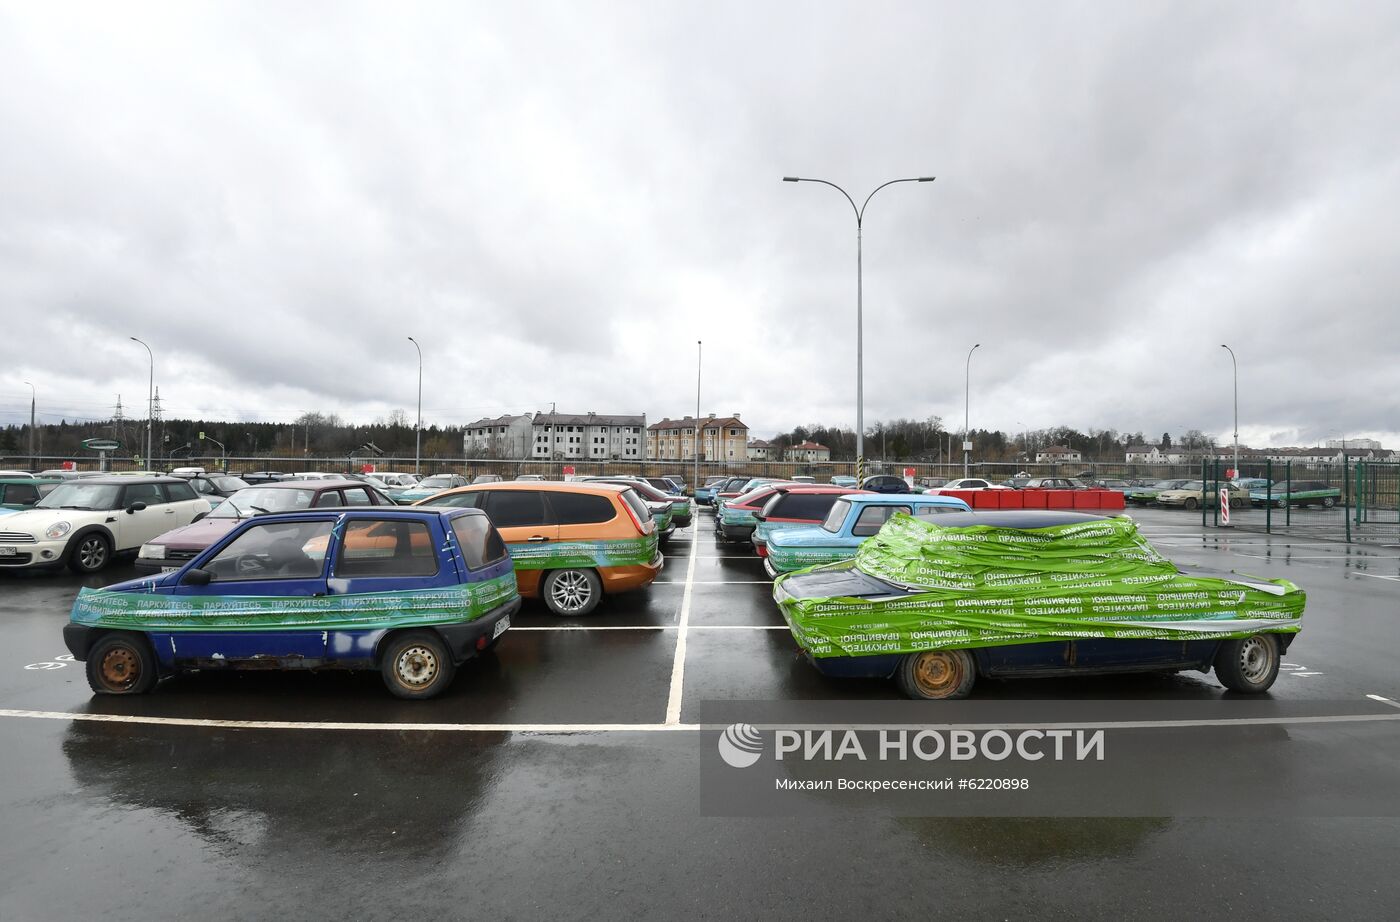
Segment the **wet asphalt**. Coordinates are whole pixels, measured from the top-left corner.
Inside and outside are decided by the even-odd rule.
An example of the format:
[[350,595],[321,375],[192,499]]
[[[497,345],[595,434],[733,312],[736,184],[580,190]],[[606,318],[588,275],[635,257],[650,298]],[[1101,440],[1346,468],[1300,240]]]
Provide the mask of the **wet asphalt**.
[[[656,586],[610,599],[589,619],[560,620],[529,602],[496,653],[464,667],[447,696],[410,704],[387,696],[377,675],[244,673],[182,677],[141,698],[93,698],[78,664],[64,661],[60,631],[79,585],[105,585],[132,575],[128,563],[85,581],[66,574],[0,574],[0,920],[67,919],[113,912],[150,918],[408,918],[412,917],[591,918],[635,914],[720,918],[775,917],[1177,918],[1189,912],[1299,918],[1394,918],[1400,905],[1400,875],[1395,874],[1397,816],[1293,817],[1285,806],[1263,817],[972,818],[849,816],[756,818],[703,815],[699,800],[701,765],[697,730],[653,730],[667,719],[690,553],[695,553],[679,717],[693,724],[703,700],[893,700],[896,690],[883,680],[825,680],[800,656],[782,624],[757,557],[713,541],[707,514],[695,533],[680,531]],[[1400,700],[1400,548],[1200,529],[1199,515],[1151,509],[1134,513],[1156,546],[1179,563],[1292,579],[1310,592],[1305,624],[1271,696],[1361,712],[1369,694]],[[1293,758],[1341,784],[1388,774],[1400,786],[1400,724],[1324,726],[1260,736],[1271,766]],[[978,699],[1211,701],[1223,693],[1211,675],[1190,674],[979,682]],[[77,720],[88,714],[224,721],[206,726]],[[473,725],[468,732],[420,728],[352,730],[315,725],[345,723]],[[1173,741],[1211,758],[1207,735]],[[281,729],[242,728],[229,721],[281,721]]]

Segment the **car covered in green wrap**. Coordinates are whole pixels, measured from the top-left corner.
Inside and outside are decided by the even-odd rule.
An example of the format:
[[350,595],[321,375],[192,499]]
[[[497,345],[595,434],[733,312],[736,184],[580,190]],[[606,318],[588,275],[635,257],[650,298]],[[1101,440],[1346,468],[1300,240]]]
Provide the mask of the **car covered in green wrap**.
[[1142,538],[1131,518],[1029,510],[952,514],[926,520],[898,513],[861,546],[853,560],[808,568],[778,577],[772,591],[795,640],[821,672],[833,676],[894,678],[905,693],[914,698],[954,698],[967,696],[977,678],[1213,669],[1222,686],[1240,693],[1263,693],[1274,683],[1282,656],[1300,628],[1306,594],[1292,582],[1179,569]]

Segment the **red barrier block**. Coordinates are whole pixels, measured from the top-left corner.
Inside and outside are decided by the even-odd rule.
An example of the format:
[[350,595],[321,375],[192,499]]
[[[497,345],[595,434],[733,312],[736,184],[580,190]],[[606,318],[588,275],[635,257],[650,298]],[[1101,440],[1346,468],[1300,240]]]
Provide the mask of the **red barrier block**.
[[1070,509],[1074,508],[1074,495],[1073,491],[1065,490],[1050,490],[1046,492],[1046,509]]
[[960,499],[967,503],[970,507],[975,508],[973,498],[979,491],[967,490],[951,490],[947,491],[941,491],[939,495],[947,496],[953,498]]
[[1109,511],[1124,510],[1125,506],[1124,494],[1117,491],[1107,490],[1103,492],[1101,509]]
[[997,494],[1001,491],[989,490],[976,490],[971,492],[973,497],[971,504],[974,509],[996,509],[1000,508],[998,501]]
[[1098,490],[1082,490],[1073,492],[1073,509],[1096,510],[1102,508],[1102,495],[1104,491]]
[[989,491],[997,494],[1000,509],[1023,509],[1024,507],[1022,492],[1018,490],[1001,490],[997,491]]
[[1023,509],[1047,509],[1047,502],[1046,498],[1049,491],[1034,488],[1017,491],[1021,494]]

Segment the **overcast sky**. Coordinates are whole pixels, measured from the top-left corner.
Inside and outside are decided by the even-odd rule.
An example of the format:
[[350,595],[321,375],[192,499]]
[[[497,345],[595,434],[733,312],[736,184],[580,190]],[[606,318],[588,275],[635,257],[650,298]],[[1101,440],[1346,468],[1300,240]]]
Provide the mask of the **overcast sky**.
[[835,189],[779,181],[787,173],[829,179],[861,199],[885,179],[933,174],[937,182],[889,186],[871,201],[865,222],[866,418],[939,415],[961,426],[965,353],[973,343],[971,425],[1012,430],[1059,425],[1175,433],[1198,427],[1228,441],[1231,421],[1229,342],[1239,356],[1241,436],[1245,444],[1302,444],[1362,434],[1400,442],[1400,3],[1233,3],[381,3],[39,3],[0,1],[0,422],[27,421],[31,380],[43,419],[107,417],[119,392],[129,415],[144,415],[148,360],[131,335],[150,342],[168,415],[289,420],[310,409],[366,421],[415,403],[415,335],[424,343],[424,418],[446,424],[535,408],[674,416],[695,412],[696,339],[704,339],[703,412],[740,412],[759,436],[813,421],[855,424],[855,219]]

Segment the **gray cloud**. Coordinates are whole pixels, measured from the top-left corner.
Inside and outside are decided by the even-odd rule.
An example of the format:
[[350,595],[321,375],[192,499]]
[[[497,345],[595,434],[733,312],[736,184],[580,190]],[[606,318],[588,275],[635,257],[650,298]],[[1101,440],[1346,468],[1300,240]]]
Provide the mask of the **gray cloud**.
[[119,391],[129,407],[145,398],[146,358],[130,334],[152,342],[164,401],[172,414],[289,419],[310,408],[366,419],[414,402],[414,334],[425,343],[425,416],[439,423],[542,407],[674,415],[693,409],[695,339],[705,339],[705,409],[738,412],[763,432],[811,421],[854,422],[854,218],[835,190],[779,182],[784,173],[827,177],[860,196],[889,177],[936,173],[937,183],[889,187],[871,202],[866,223],[866,418],[938,414],[961,423],[963,358],[974,341],[973,425],[1013,429],[1061,424],[1149,431],[1230,430],[1229,341],[1239,356],[1243,437],[1310,443],[1334,433],[1400,438],[1400,326],[1393,304],[1400,277],[1389,243],[1400,201],[1400,9],[1381,3],[1339,7],[1179,4],[1114,5],[648,5],[346,6],[6,6],[0,13],[0,286],[12,335],[0,341],[0,420],[27,417],[29,379],[48,414],[101,417]]

